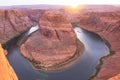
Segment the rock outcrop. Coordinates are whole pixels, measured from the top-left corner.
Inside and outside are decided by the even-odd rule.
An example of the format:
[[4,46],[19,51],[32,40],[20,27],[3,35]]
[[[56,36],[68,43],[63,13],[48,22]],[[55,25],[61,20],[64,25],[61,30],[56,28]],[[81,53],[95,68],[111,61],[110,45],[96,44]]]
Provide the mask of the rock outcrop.
[[75,56],[77,49],[77,39],[72,27],[72,26],[66,14],[63,10],[49,10],[45,12],[44,13],[40,19],[39,22],[40,29],[36,32],[31,35],[23,45],[22,43],[21,49],[20,47],[22,55],[30,60],[36,68],[39,68],[49,70],[55,70],[59,68],[58,66],[62,65],[68,61],[73,57]]
[[18,79],[13,69],[6,58],[5,53],[6,55],[6,52],[2,47],[0,43],[0,65],[1,63],[0,70],[0,80],[18,80]]
[[13,9],[11,10],[0,10],[0,25],[1,23],[0,28],[0,42],[3,44],[7,42],[9,40],[13,38],[26,30],[32,26],[35,25],[35,22],[32,22],[31,20],[25,12],[24,10],[17,9]]
[[[86,8],[84,12],[84,9],[82,13],[81,11],[78,16],[77,16],[75,20],[78,22],[79,26],[87,30],[94,32],[98,34],[110,44],[109,46],[111,49],[110,53],[111,52],[114,53],[114,54],[110,56],[103,59],[102,58],[103,63],[100,67],[100,69],[97,75],[93,80],[106,80],[111,77],[119,73],[120,73],[120,63],[119,65],[120,61],[120,11],[113,11],[111,6],[111,10],[108,11],[110,12],[103,11],[105,10],[101,11],[94,10],[96,11],[93,10],[95,9],[94,7],[92,11],[92,9],[87,11]],[[118,6],[119,10],[120,10],[120,9]]]

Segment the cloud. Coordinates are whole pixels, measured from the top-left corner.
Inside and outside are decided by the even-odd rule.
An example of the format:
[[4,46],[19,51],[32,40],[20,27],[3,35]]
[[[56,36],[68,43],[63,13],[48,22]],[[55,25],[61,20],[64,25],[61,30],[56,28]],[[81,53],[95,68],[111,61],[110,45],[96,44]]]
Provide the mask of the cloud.
[[120,1],[118,0],[0,0],[0,6],[4,6],[17,5],[26,5],[39,4],[60,4],[65,5],[78,4],[109,4],[116,5],[120,5]]

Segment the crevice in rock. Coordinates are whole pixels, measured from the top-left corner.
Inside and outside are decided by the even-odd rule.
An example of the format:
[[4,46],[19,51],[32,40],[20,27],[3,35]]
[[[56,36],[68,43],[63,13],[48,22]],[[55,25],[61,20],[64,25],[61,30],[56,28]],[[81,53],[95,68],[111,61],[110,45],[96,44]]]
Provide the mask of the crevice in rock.
[[61,41],[60,37],[57,31],[58,30],[55,30],[58,40]]

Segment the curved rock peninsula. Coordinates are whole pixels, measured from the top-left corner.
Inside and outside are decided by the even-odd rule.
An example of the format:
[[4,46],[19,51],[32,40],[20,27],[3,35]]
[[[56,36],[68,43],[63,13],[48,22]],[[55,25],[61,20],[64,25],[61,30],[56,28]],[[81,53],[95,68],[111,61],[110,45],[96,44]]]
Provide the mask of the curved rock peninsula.
[[[21,51],[22,55],[31,61],[33,65],[34,66],[39,69],[50,70],[57,70],[61,69],[60,65],[61,66],[71,61],[68,59],[73,59],[78,52],[77,51],[77,47],[78,47],[77,43],[77,39],[74,31],[73,30],[72,25],[69,20],[65,11],[61,10],[48,10],[44,12],[39,21],[39,30],[34,33],[27,39],[25,43],[21,45]],[[79,48],[80,46],[81,51],[83,51],[81,47],[83,47],[81,43],[79,42],[80,43]]]

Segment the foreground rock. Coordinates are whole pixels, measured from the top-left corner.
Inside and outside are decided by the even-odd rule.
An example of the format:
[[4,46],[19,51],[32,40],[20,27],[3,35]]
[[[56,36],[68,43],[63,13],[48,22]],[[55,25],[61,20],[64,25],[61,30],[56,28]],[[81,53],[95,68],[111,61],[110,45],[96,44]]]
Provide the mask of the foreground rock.
[[0,80],[18,80],[18,79],[14,71],[6,58],[5,53],[6,55],[6,51],[4,50],[3,49],[0,43],[0,65],[1,63],[0,70]]
[[9,40],[13,38],[26,30],[35,24],[35,23],[31,21],[27,14],[26,14],[24,10],[17,9],[13,9],[11,10],[0,10],[0,43],[4,44],[5,43]]
[[[111,48],[111,53],[115,52],[115,54],[111,56],[107,57],[103,59],[102,58],[103,63],[104,64],[100,66],[100,70],[97,75],[93,80],[106,80],[115,75],[120,73],[120,11],[120,7],[115,7],[118,8],[117,11],[112,8],[114,8],[112,5],[111,9],[109,9],[106,13],[106,10],[100,11],[98,10],[94,10],[96,9],[95,7],[91,9],[88,10],[88,12],[86,8],[84,12],[84,10],[80,13],[78,14],[80,15],[77,15],[75,20],[78,22],[79,26],[85,29],[96,33],[99,34],[99,35],[110,43],[109,47]],[[102,9],[104,9],[103,7]],[[119,80],[118,78],[117,80]]]
[[[72,27],[71,23],[70,23],[68,18],[66,14],[63,10],[47,10],[42,16],[39,22],[40,28],[37,32],[33,33],[21,47],[21,53],[22,53],[24,57],[28,58],[36,68],[50,70],[57,70],[61,69],[61,66],[67,63],[68,61],[69,63],[71,58],[71,61],[76,54],[77,52],[77,39]],[[80,45],[82,45],[81,43]]]

